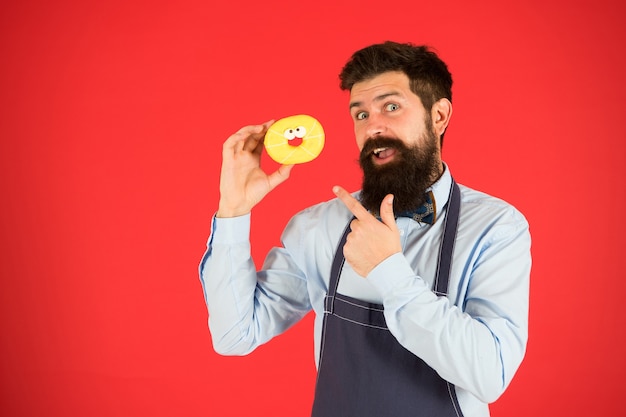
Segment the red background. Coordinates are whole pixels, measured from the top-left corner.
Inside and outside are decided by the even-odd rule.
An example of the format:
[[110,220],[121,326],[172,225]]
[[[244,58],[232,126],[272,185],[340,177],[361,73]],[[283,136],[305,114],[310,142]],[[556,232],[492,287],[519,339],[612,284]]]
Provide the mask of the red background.
[[[360,180],[346,94],[338,89],[337,73],[354,49],[388,39],[431,44],[448,63],[454,76],[454,116],[445,140],[444,157],[458,181],[505,199],[522,210],[530,221],[533,240],[530,334],[527,356],[509,389],[492,407],[493,416],[620,415],[625,372],[624,279],[624,189],[626,128],[624,123],[626,8],[619,0],[560,1],[338,2],[265,2],[46,1],[24,0],[0,5],[0,111],[1,279],[0,414],[4,416],[179,416],[308,415],[315,378],[311,316],[286,334],[244,358],[223,358],[213,352],[197,269],[217,203],[222,141],[242,126],[299,113],[313,114],[326,127],[327,145],[319,159],[294,169],[292,177],[253,211],[253,256],[258,265],[294,211],[332,196],[330,189],[336,182],[354,191]],[[267,170],[277,167],[265,157]]]

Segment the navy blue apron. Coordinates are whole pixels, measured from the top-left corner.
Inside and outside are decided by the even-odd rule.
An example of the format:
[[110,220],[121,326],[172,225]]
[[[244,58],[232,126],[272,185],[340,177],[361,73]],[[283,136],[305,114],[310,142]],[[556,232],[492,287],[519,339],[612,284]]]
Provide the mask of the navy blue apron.
[[[312,417],[374,417],[393,416],[461,417],[462,413],[459,406],[454,386],[440,377],[435,371],[419,358],[404,348],[388,330],[383,313],[383,305],[370,303],[337,293],[340,273],[344,263],[343,248],[349,229],[349,224],[339,243],[332,266],[328,293],[326,297],[319,363]],[[453,180],[434,286],[435,293],[440,296],[447,296],[451,262],[460,208],[460,189]]]

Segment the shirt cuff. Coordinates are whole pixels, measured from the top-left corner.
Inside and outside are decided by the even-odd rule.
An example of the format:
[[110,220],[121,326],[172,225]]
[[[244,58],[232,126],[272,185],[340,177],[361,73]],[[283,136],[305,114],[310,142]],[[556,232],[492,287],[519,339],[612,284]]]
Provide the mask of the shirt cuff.
[[247,242],[249,241],[250,233],[250,213],[240,216],[228,218],[219,218],[214,215],[212,220],[211,231],[208,241],[209,245],[222,244],[237,244]]
[[413,287],[421,285],[424,289],[428,289],[423,279],[417,276],[403,254],[399,252],[387,258],[369,272],[367,279],[378,291],[384,299],[399,289],[409,286]]

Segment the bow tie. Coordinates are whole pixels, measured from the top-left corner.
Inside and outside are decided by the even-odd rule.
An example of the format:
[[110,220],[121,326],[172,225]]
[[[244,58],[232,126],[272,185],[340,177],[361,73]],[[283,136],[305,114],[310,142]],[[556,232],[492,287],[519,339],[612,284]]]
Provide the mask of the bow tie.
[[416,221],[420,223],[427,223],[432,225],[436,219],[436,205],[434,200],[434,196],[431,190],[426,193],[426,200],[424,204],[419,207],[415,210],[408,211],[404,212],[398,214],[397,217],[406,217],[411,218]]

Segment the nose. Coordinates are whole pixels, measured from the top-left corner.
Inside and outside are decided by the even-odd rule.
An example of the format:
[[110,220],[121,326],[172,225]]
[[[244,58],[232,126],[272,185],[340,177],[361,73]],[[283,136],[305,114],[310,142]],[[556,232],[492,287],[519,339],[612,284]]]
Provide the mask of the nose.
[[385,132],[386,128],[381,117],[375,113],[371,113],[368,117],[366,125],[365,130],[367,137],[372,137],[383,134]]

